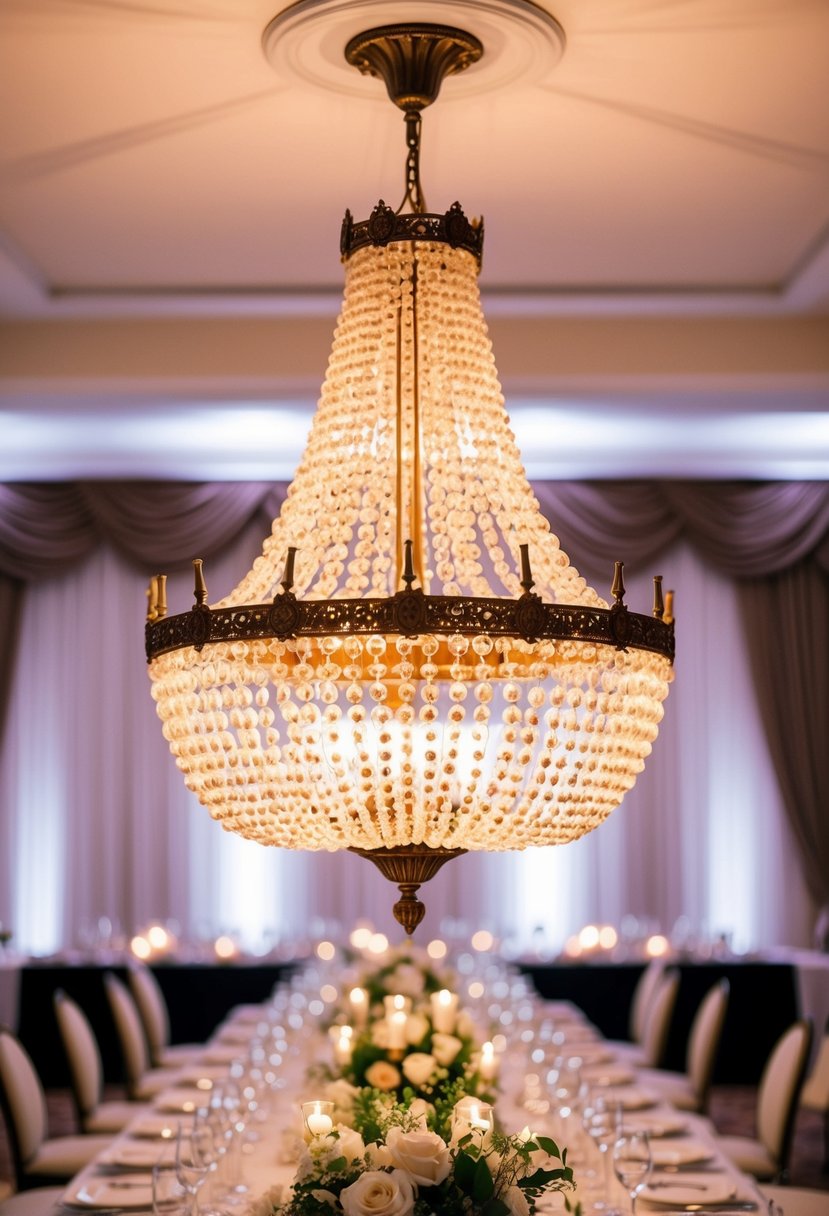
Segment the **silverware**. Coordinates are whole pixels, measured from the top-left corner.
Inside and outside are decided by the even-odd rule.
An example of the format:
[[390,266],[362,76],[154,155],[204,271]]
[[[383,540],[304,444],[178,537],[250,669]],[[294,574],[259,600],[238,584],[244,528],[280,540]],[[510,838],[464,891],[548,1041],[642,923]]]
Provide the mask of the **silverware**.
[[670,1208],[660,1208],[657,1216],[684,1216],[688,1213],[696,1212],[705,1213],[735,1213],[759,1210],[759,1203],[752,1201],[733,1201],[717,1203],[706,1203],[702,1201],[698,1203],[691,1203],[684,1205],[674,1205]]
[[647,1190],[652,1190],[660,1188],[667,1188],[674,1189],[679,1185],[687,1190],[697,1190],[705,1192],[709,1190],[708,1186],[702,1183],[698,1183],[683,1181],[678,1184],[673,1181],[650,1181],[647,1185]]

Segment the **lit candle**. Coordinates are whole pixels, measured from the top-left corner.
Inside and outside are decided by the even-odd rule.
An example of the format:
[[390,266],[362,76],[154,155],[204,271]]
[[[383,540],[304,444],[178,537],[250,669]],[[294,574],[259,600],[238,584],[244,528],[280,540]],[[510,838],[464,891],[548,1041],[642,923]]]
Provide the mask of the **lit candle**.
[[443,1033],[451,1034],[454,1030],[457,1013],[458,996],[444,989],[431,995],[432,1022],[434,1030]]
[[453,1140],[456,1142],[471,1133],[481,1137],[481,1142],[493,1128],[492,1108],[489,1104],[470,1097],[465,1097],[456,1104],[453,1111]]
[[386,1016],[389,1019],[394,1012],[401,1012],[410,1013],[412,1004],[411,999],[400,994],[388,995],[384,997],[384,1004]]
[[407,1028],[408,1016],[405,1010],[396,1010],[386,1019],[388,1028],[388,1045],[390,1050],[401,1050],[406,1047],[407,1037]]
[[368,994],[365,988],[359,987],[353,987],[349,994],[349,1001],[352,1013],[352,1020],[357,1027],[365,1025],[368,1015]]
[[345,1025],[338,1028],[336,1037],[334,1043],[334,1053],[337,1064],[341,1066],[347,1066],[351,1061],[353,1048],[352,1047],[352,1040],[353,1032],[352,1027]]
[[498,1073],[499,1062],[495,1054],[494,1045],[490,1040],[482,1044],[478,1070],[482,1080],[486,1081],[490,1081],[494,1080]]
[[333,1130],[333,1102],[311,1101],[302,1104],[303,1119],[309,1132],[314,1138],[325,1136]]

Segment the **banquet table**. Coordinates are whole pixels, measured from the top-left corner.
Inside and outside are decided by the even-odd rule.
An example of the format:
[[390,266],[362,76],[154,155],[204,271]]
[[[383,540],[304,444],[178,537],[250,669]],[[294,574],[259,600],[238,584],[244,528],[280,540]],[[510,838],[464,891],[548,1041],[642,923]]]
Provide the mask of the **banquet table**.
[[[676,1216],[679,1212],[719,1213],[766,1212],[767,1206],[753,1179],[743,1175],[719,1153],[711,1125],[704,1119],[672,1110],[649,1094],[623,1064],[614,1063],[598,1032],[567,1002],[538,1002],[539,1013],[551,1016],[561,1038],[560,1051],[573,1055],[580,1052],[583,1075],[620,1103],[623,1129],[645,1126],[651,1131],[655,1168],[637,1203],[638,1212]],[[187,1068],[175,1086],[159,1095],[151,1112],[143,1111],[114,1143],[68,1185],[56,1216],[74,1216],[83,1211],[114,1216],[137,1216],[152,1209],[151,1166],[160,1159],[173,1160],[175,1129],[204,1098],[210,1084],[220,1083],[221,1069],[206,1065]],[[255,1125],[256,1136],[245,1144],[242,1176],[248,1192],[229,1212],[244,1216],[252,1203],[276,1186],[288,1187],[294,1175],[302,1125],[299,1110],[300,1101],[314,1096],[305,1075],[308,1064],[328,1052],[329,1036],[307,1028],[301,1033],[284,1032],[290,1042],[266,1120]],[[506,1044],[501,1073],[503,1084],[496,1110],[500,1125],[515,1133],[529,1123],[535,1134],[559,1134],[568,1145],[577,1180],[585,1182],[574,1198],[582,1200],[587,1214],[594,1199],[606,1199],[623,1212],[629,1210],[629,1201],[616,1182],[610,1195],[603,1191],[600,1178],[590,1180],[589,1153],[595,1153],[572,1116],[562,1122],[527,1099],[532,1040],[516,1036]],[[235,1051],[242,1060],[251,1039],[266,1032],[269,1011],[243,1006],[214,1035],[204,1059],[229,1058]],[[539,1205],[538,1212],[561,1208],[561,1195]],[[201,1076],[202,1090],[192,1085]]]

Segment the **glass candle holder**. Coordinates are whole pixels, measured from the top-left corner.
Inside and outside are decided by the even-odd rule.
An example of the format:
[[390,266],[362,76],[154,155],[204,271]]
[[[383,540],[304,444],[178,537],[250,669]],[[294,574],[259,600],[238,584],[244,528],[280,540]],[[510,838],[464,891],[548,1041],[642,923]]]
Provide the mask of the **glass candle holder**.
[[329,1101],[314,1100],[302,1103],[302,1113],[305,1126],[312,1139],[320,1138],[329,1134],[333,1129],[334,1123],[333,1119],[334,1103]]
[[467,1135],[472,1135],[476,1143],[482,1144],[492,1131],[494,1124],[493,1113],[491,1105],[478,1099],[468,1096],[461,1099],[455,1106],[453,1110],[452,1139],[456,1143]]

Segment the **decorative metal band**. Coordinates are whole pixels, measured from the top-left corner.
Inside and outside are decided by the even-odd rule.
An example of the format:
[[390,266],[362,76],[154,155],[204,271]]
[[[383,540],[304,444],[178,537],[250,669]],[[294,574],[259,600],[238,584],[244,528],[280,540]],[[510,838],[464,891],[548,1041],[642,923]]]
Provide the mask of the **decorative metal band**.
[[402,591],[391,597],[324,600],[298,600],[291,591],[277,595],[271,604],[210,609],[202,604],[185,613],[147,623],[146,650],[148,660],[165,653],[192,646],[199,651],[205,644],[217,642],[372,634],[414,636],[422,634],[513,637],[530,643],[543,640],[590,642],[659,653],[673,662],[675,647],[673,623],[630,611],[619,601],[608,609],[546,603],[530,592],[515,600],[500,598],[432,596],[416,589]]
[[455,202],[444,215],[428,213],[412,213],[398,214],[381,199],[366,221],[354,221],[350,211],[346,212],[342,225],[340,247],[342,257],[346,261],[356,250],[370,245],[377,247],[400,241],[424,241],[441,243],[468,251],[475,257],[479,267],[482,259],[484,231],[483,220],[472,222],[467,218],[459,203]]

